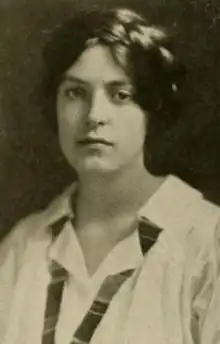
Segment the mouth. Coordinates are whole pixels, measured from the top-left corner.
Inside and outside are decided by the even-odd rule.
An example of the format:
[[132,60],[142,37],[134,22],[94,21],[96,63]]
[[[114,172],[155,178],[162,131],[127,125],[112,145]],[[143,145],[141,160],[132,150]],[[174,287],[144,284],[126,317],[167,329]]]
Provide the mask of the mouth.
[[83,146],[94,145],[100,145],[111,146],[113,145],[112,142],[109,141],[105,139],[101,138],[93,138],[87,137],[82,139],[81,138],[78,142],[78,144],[79,144]]

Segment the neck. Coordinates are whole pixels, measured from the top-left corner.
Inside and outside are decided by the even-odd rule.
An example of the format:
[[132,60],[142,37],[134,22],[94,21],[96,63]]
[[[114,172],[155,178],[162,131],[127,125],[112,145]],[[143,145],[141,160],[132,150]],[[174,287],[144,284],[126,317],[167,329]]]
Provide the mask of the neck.
[[125,173],[121,172],[116,174],[101,174],[85,176],[81,176],[79,180],[77,207],[80,213],[86,214],[87,219],[97,219],[106,221],[109,217],[110,220],[118,215],[127,213],[136,213],[147,200],[157,191],[164,179],[153,176],[144,168],[127,170]]

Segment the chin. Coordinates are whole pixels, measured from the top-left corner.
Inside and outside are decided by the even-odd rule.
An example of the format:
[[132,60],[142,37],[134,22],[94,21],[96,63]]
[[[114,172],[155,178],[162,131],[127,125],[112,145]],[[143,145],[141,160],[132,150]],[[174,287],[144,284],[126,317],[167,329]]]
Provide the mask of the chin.
[[86,174],[84,173],[93,174],[106,174],[116,172],[117,170],[116,166],[110,162],[109,161],[105,161],[102,159],[90,159],[86,161],[85,161],[77,166],[78,175],[79,174]]

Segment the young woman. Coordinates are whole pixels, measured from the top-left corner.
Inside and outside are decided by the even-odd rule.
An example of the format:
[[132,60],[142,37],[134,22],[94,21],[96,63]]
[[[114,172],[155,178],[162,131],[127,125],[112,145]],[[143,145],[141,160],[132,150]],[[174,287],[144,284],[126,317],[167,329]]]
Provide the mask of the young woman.
[[201,194],[174,176],[156,178],[148,170],[152,147],[166,129],[178,119],[180,109],[178,101],[181,83],[184,74],[182,66],[170,48],[169,40],[164,30],[151,24],[134,12],[126,9],[114,9],[105,12],[99,11],[78,14],[56,30],[44,52],[46,71],[45,85],[46,115],[57,131],[62,152],[77,175],[77,181],[72,185],[46,209],[21,221],[1,245],[0,258],[0,340],[2,344],[83,344],[152,343],[156,344],[211,343],[216,333],[210,332],[210,316],[208,311],[218,270],[215,246],[215,226],[219,216],[218,208],[204,200]]

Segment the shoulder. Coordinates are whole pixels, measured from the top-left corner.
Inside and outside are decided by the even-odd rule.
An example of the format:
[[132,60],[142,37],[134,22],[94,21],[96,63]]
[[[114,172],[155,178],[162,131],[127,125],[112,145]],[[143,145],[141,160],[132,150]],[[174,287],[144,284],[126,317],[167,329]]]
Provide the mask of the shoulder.
[[[216,226],[220,219],[220,207],[209,201],[205,199],[202,193],[196,189],[189,185],[183,181],[173,176],[170,180],[170,184],[167,193],[171,195],[169,203],[171,204],[172,211],[170,211],[171,217],[170,222],[168,227],[173,227],[174,231],[182,237],[186,237],[193,235],[198,238],[198,242],[204,241],[205,242],[210,241],[215,234],[216,230]],[[166,212],[166,217],[168,216]]]
[[161,239],[166,242],[166,246],[169,253],[177,259],[178,256],[185,261],[189,259],[192,263],[193,260],[205,255],[207,259],[211,258],[216,253],[216,227],[220,219],[220,208],[216,205],[203,198],[203,194],[183,181],[175,177],[171,176],[166,182],[163,187],[159,202],[157,201],[155,209],[155,218],[160,217],[158,223],[160,227],[165,229]]
[[220,221],[220,208],[216,205],[203,198],[202,197],[195,209],[192,220],[192,224],[188,234],[188,240],[196,246],[198,245],[202,245],[207,247],[211,245],[211,246],[215,247],[216,232],[218,224]]
[[[202,194],[201,196],[195,203],[193,207],[189,209],[190,217],[187,228],[183,228],[180,234],[179,239],[184,243],[184,247],[186,258],[190,263],[198,261],[204,266],[208,263],[217,266],[217,254],[216,239],[218,223],[220,223],[220,207],[209,201],[203,198]],[[186,215],[183,212],[183,220]]]
[[[218,273],[219,267],[219,256],[216,239],[217,227],[220,220],[220,208],[216,205],[202,198],[195,210],[194,218],[191,226],[187,232],[185,238],[185,245],[184,249],[185,253],[184,264],[184,277],[188,284],[192,289],[194,294],[196,294],[196,286],[200,288],[200,290],[206,290],[212,293]],[[197,295],[197,300],[201,299],[204,304],[210,301],[207,295],[204,296],[201,291],[201,295]]]
[[178,238],[179,237],[181,241],[188,236],[188,234],[194,231],[202,238],[209,237],[212,231],[214,231],[216,224],[220,218],[220,208],[216,205],[204,199],[202,193],[177,177],[170,175],[165,181],[157,192],[150,200],[144,210],[146,217],[170,234],[170,236]]
[[59,196],[54,198],[45,209],[35,212],[20,220],[11,230],[5,237],[2,241],[0,245],[0,264],[4,260],[5,256],[8,256],[9,251],[15,251],[18,257],[22,256],[26,249],[27,245],[34,241],[44,237],[47,230],[50,225],[63,216],[69,211],[69,196],[75,186],[71,185]]

